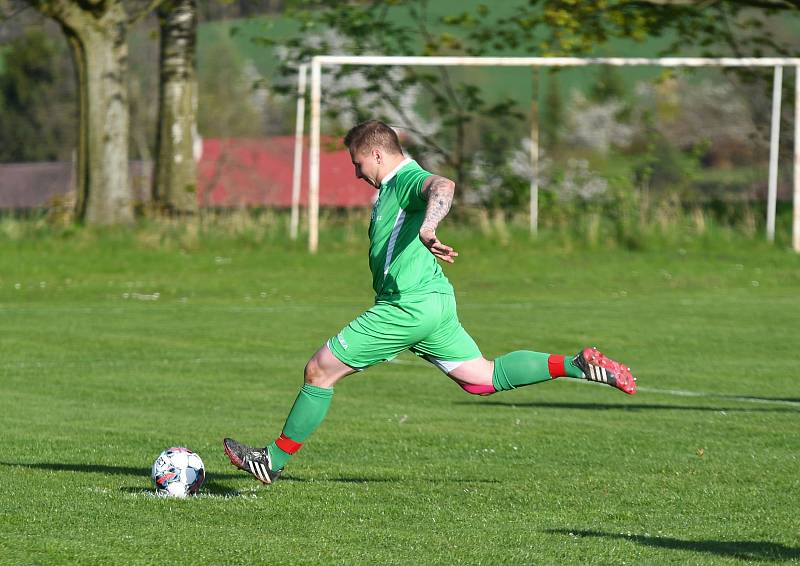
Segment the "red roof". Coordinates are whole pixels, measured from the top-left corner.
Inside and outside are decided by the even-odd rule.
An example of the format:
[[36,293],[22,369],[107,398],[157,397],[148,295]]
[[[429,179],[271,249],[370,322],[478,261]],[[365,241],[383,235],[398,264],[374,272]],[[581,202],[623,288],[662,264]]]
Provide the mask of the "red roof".
[[[260,139],[204,139],[202,158],[198,164],[198,202],[201,207],[217,207],[224,208],[246,206],[290,207],[294,156],[294,139],[291,135]],[[51,163],[0,164],[0,209],[27,209],[41,207],[69,192],[73,181],[73,164],[68,162]],[[355,207],[370,206],[377,192],[364,182],[356,179],[348,151],[343,148],[330,151],[322,151],[320,158],[320,206],[343,207]],[[149,201],[152,163],[131,162],[131,182],[135,201]],[[308,198],[308,150],[305,146],[301,188],[301,204],[306,205]],[[340,140],[330,139],[325,141],[332,146],[341,147]]]
[[[291,198],[294,152],[294,136],[280,136],[261,139],[205,139],[203,143],[203,153],[198,166],[198,200],[201,207],[266,206],[291,207]],[[324,143],[320,158],[320,206],[355,207],[370,206],[376,191],[363,181],[356,179],[348,151],[343,148],[325,152]],[[304,148],[301,190],[301,205],[306,205],[308,198],[308,149]]]

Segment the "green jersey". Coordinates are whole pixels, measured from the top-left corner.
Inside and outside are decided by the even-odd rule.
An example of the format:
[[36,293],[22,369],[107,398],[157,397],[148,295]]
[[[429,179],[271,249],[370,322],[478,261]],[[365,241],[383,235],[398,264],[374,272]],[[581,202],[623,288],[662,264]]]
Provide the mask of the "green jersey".
[[432,174],[424,170],[413,160],[405,159],[398,167],[383,179],[376,202],[373,207],[369,231],[370,244],[369,251],[369,263],[373,278],[373,285],[377,300],[396,301],[406,297],[435,293],[454,294],[452,287],[435,258],[419,239],[419,231],[424,219],[427,203],[422,194],[423,182]]

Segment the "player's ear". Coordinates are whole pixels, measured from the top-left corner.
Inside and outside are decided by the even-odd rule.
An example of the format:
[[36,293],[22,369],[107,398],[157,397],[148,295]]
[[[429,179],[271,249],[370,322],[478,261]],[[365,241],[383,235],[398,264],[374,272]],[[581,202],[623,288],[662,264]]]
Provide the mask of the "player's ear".
[[372,157],[374,158],[377,164],[381,164],[383,160],[383,156],[382,152],[380,148],[373,148],[371,152]]

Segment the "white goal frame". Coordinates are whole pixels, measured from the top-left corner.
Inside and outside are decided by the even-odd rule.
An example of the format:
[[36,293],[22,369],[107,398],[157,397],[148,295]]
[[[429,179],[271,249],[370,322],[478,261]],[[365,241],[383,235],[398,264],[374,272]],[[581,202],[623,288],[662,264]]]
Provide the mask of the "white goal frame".
[[[792,246],[795,252],[800,252],[800,58],[586,58],[564,57],[435,57],[413,56],[345,56],[315,56],[309,64],[299,65],[296,131],[290,236],[296,240],[298,229],[300,186],[304,128],[306,76],[310,65],[311,71],[311,115],[310,134],[308,222],[309,226],[309,252],[317,253],[319,240],[319,168],[321,112],[321,68],[326,65],[425,66],[572,67],[595,65],[622,66],[689,67],[774,67],[766,231],[768,240],[774,241],[778,162],[778,152],[783,66],[794,66],[795,73]],[[531,161],[532,169],[530,204],[530,227],[532,234],[538,230],[538,123],[532,123]]]

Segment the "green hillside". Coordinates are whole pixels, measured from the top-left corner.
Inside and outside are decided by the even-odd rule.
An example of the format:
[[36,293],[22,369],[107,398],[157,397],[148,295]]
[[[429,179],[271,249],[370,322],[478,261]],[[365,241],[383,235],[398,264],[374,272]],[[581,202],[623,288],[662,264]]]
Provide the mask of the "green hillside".
[[[244,20],[233,20],[207,23],[200,26],[198,42],[198,59],[202,70],[204,62],[221,42],[230,41],[243,58],[252,62],[258,70],[268,81],[273,78],[278,65],[278,54],[275,48],[263,45],[258,39],[268,37],[273,40],[287,38],[296,33],[298,26],[294,20],[283,16],[263,16]],[[531,70],[526,68],[457,68],[449,70],[457,80],[467,80],[480,87],[488,100],[511,98],[523,108],[529,107],[531,96]],[[594,56],[629,56],[656,57],[660,51],[670,44],[670,38],[653,38],[643,43],[616,40],[598,49]],[[562,87],[566,93],[573,89],[586,90],[595,80],[597,68],[585,69],[562,69],[559,74]],[[621,76],[627,85],[657,76],[660,71],[654,68],[627,68],[621,70]],[[443,26],[436,23],[440,17],[452,12],[451,4],[444,2],[432,2],[430,13],[431,28],[435,30]],[[538,54],[518,49],[493,52],[489,55],[518,56],[534,56]],[[394,7],[394,11],[400,20],[411,21],[403,8]],[[461,3],[459,9],[470,9],[481,3],[475,0]],[[540,82],[540,94],[546,91],[548,78],[543,75]],[[494,8],[501,16],[503,8],[508,12],[508,3]]]

